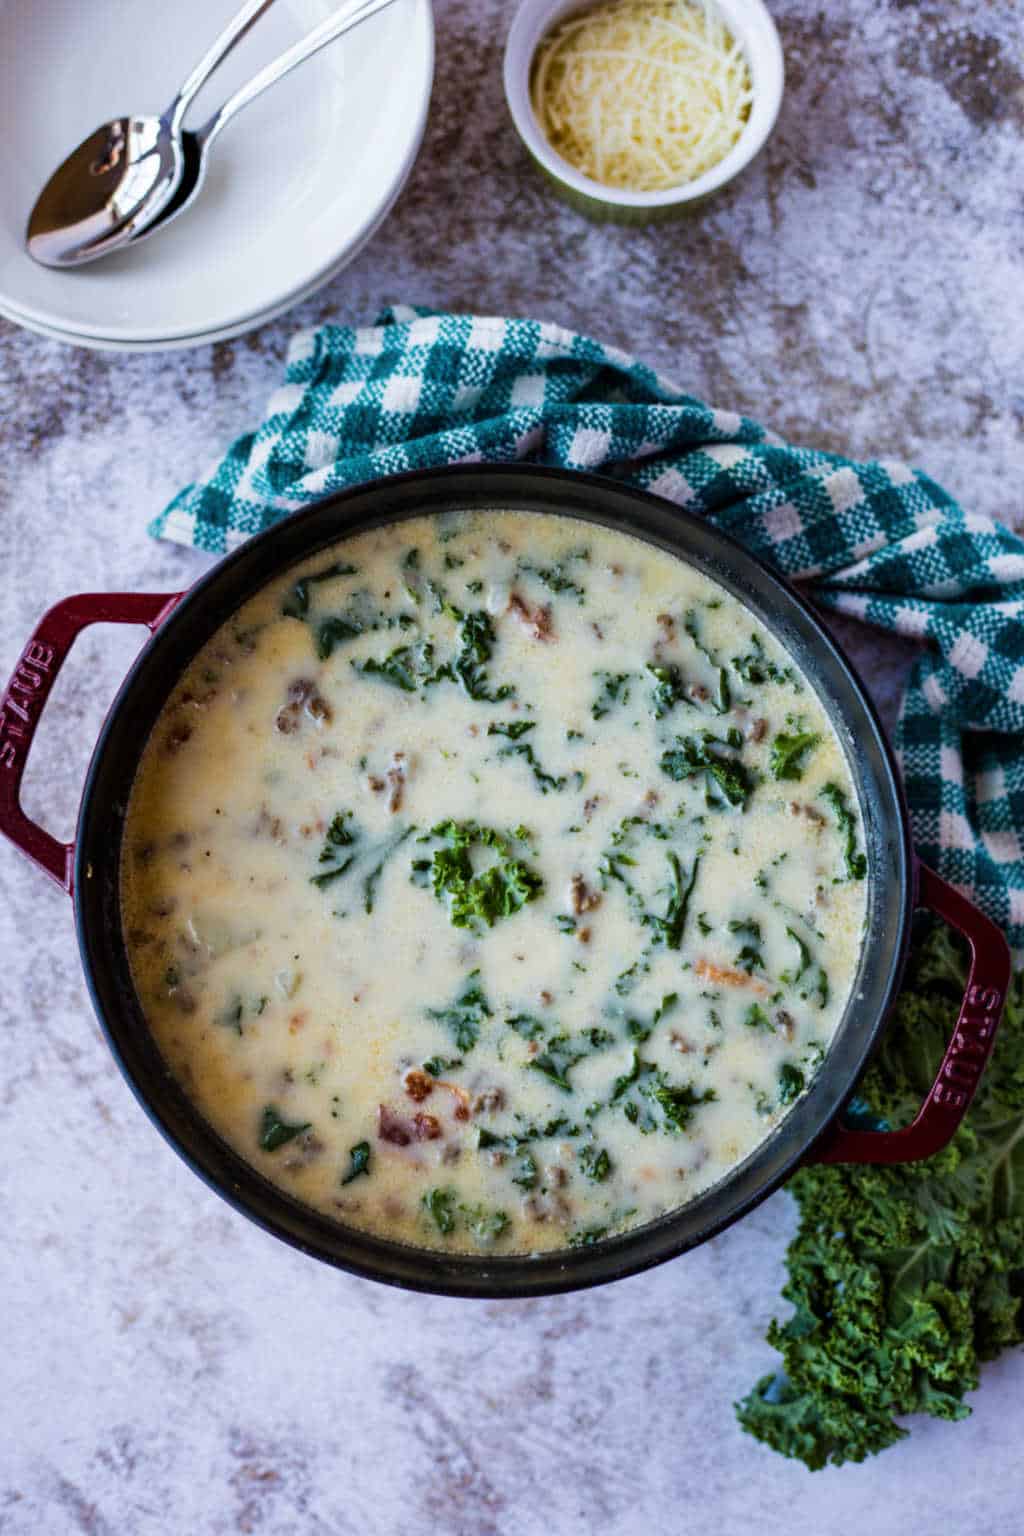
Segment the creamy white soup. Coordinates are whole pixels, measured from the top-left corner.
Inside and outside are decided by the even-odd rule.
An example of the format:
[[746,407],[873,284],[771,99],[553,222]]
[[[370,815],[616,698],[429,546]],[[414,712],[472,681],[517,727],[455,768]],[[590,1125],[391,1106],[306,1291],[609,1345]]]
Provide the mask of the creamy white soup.
[[131,962],[141,1005],[170,1067],[205,1117],[245,1160],[293,1196],[342,1223],[430,1249],[519,1253],[590,1243],[683,1206],[748,1156],[809,1086],[840,1020],[859,964],[867,874],[857,799],[842,750],[819,698],[771,633],[728,593],[687,564],[626,535],[556,516],[498,512],[419,518],[351,538],[281,576],[248,602],[191,663],[148,741],[129,804],[121,879]]

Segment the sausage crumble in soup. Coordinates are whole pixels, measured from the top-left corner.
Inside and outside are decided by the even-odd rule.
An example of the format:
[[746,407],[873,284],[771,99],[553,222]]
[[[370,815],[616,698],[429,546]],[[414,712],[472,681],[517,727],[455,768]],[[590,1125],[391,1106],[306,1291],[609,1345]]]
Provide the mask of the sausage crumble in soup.
[[131,965],[142,1007],[167,1062],[205,1117],[245,1160],[292,1195],[343,1223],[425,1248],[520,1253],[592,1242],[685,1205],[753,1151],[809,1085],[841,1017],[859,964],[867,873],[857,800],[841,747],[819,699],[778,642],[729,594],[686,563],[627,535],[556,516],[500,512],[423,517],[352,537],[267,585],[203,648],[177,686],[146,747],[127,813],[122,880]]

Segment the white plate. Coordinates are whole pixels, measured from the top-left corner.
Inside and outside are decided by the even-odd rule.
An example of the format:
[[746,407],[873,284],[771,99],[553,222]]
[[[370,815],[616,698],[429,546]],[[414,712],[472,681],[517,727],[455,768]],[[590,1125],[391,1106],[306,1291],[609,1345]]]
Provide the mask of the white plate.
[[[139,353],[179,350],[202,345],[209,345],[237,336],[260,326],[305,300],[355,257],[375,231],[377,224],[369,227],[357,243],[346,249],[334,267],[318,275],[305,287],[288,296],[269,309],[231,325],[191,335],[152,340],[121,340],[61,329],[22,313],[14,306],[0,300],[0,316],[51,340],[92,350]],[[390,209],[390,204],[381,210],[378,224],[383,221]]]
[[[195,206],[165,232],[140,246],[76,271],[55,272],[34,264],[23,249],[23,231],[34,197],[57,162],[95,126],[127,111],[158,112],[241,0],[178,0],[163,6],[131,0],[0,0],[0,138],[6,170],[0,180],[0,313],[58,339],[116,349],[193,345],[240,333],[306,297],[356,254],[389,210],[411,169],[425,126],[433,69],[433,24],[429,0],[400,0],[314,58],[246,109],[213,148],[208,182]],[[239,84],[330,12],[333,0],[279,0],[206,87],[188,117],[196,125]]]

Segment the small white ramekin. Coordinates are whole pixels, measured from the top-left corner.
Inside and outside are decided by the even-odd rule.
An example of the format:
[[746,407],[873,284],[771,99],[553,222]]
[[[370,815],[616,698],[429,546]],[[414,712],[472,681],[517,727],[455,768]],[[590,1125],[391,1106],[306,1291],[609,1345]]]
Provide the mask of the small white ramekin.
[[634,192],[606,186],[573,169],[552,147],[540,127],[531,102],[530,84],[532,64],[538,45],[554,24],[569,14],[586,9],[595,0],[523,0],[511,25],[504,56],[504,86],[507,102],[518,133],[534,161],[548,175],[565,198],[591,217],[636,224],[693,208],[737,176],[761,150],[776,121],[784,89],[783,57],[778,32],[763,0],[714,0],[724,21],[744,49],[751,73],[753,100],[750,115],[736,144],[720,162],[696,179],[662,191]]

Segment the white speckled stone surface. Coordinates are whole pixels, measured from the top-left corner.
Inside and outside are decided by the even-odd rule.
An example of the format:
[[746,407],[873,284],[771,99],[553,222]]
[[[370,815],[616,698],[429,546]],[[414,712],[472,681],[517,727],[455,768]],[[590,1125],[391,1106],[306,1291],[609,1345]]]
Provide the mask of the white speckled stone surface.
[[[792,1212],[784,1193],[706,1248],[648,1275],[601,1291],[535,1303],[473,1304],[394,1293],[317,1266],[262,1235],[198,1183],[152,1130],[116,1071],[91,1014],[77,963],[70,905],[6,845],[0,848],[4,1244],[0,1256],[0,1531],[6,1536],[443,1532],[463,1536],[641,1532],[1007,1536],[1021,1529],[1024,1357],[991,1365],[965,1425],[918,1422],[910,1440],[870,1464],[811,1476],[740,1435],[730,1406],[775,1359],[761,1337],[776,1306]],[[926,467],[972,508],[1023,522],[1022,24],[1016,0],[776,0],[790,80],[779,130],[758,165],[699,219],[642,231],[592,227],[555,202],[529,169],[500,101],[500,52],[512,5],[490,0],[438,0],[438,78],[427,140],[413,178],[390,220],[351,268],[292,316],[236,343],[161,357],[89,356],[0,325],[0,529],[3,539],[0,670],[5,676],[38,614],[72,589],[178,588],[203,569],[201,557],[146,541],[144,520],[252,419],[276,380],[289,333],[323,318],[365,319],[389,299],[552,317],[633,349],[698,394],[757,416],[794,439],[860,454],[902,455]],[[137,637],[94,629],[81,643],[49,711],[29,775],[28,805],[51,829],[69,835],[88,749]],[[858,637],[855,650],[891,717],[905,655],[872,637]]]

